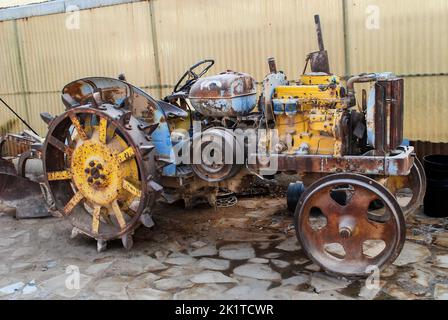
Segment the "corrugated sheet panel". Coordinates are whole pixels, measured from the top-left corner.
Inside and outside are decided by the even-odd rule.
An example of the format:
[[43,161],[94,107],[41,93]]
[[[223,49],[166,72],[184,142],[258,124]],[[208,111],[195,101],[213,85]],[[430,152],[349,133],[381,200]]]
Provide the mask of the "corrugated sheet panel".
[[25,71],[29,104],[32,109],[30,122],[42,133],[47,129],[40,121],[38,112],[47,111],[58,115],[63,110],[62,105],[56,98],[64,85],[78,78],[95,75],[114,77],[123,72],[127,75],[127,80],[139,86],[146,86],[157,85],[154,68],[154,54],[151,29],[149,7],[147,2],[136,3],[79,11],[80,29],[68,29],[64,26],[69,15],[59,14],[18,20],[19,37],[23,59],[23,66]]
[[438,154],[443,155],[448,155],[448,143],[434,143],[418,141],[417,141],[410,143],[415,147],[418,158],[422,161],[425,156],[428,155],[434,155]]
[[[19,55],[18,44],[16,40],[16,34],[15,21],[0,22],[0,93],[1,98],[18,112],[25,117],[26,116],[25,97],[21,92],[23,92],[23,85]],[[0,105],[0,135],[1,135],[7,132],[16,132],[23,129],[23,127],[16,117],[2,105]]]
[[[347,34],[348,38],[349,70],[351,74],[363,72],[390,71],[400,74],[417,74],[448,73],[448,60],[445,55],[448,50],[448,24],[446,20],[448,12],[448,0],[428,0],[423,2],[419,0],[377,0],[373,2],[369,0],[347,0],[348,26]],[[448,77],[432,77],[405,77],[405,136],[410,139],[438,142],[448,142],[448,128],[446,121],[448,114],[448,93],[446,89],[448,82]],[[366,28],[366,20],[376,14],[367,8],[372,5],[378,7],[379,29]]]
[[342,2],[331,0],[310,1],[302,0],[285,0],[281,1],[269,0],[218,0],[214,1],[206,0],[185,1],[181,0],[154,1],[154,10],[157,22],[156,26],[162,79],[162,84],[174,84],[180,75],[191,65],[201,59],[212,58],[216,60],[216,65],[211,72],[220,72],[230,69],[250,73],[260,82],[268,72],[267,58],[273,56],[277,59],[278,68],[286,72],[290,79],[297,79],[303,70],[306,54],[318,50],[313,16],[318,12],[321,16],[325,42],[330,55],[331,65],[334,73],[344,73],[343,27]]
[[1,76],[0,87],[0,94],[17,93],[22,91],[21,78],[21,66],[19,58],[19,53],[16,40],[15,21],[5,21],[0,23],[0,72]]

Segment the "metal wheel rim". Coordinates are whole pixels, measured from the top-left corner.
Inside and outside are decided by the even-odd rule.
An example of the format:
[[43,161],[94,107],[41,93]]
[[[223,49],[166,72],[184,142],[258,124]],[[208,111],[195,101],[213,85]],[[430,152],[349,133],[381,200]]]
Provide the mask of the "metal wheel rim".
[[[318,181],[308,188],[302,196],[296,209],[295,218],[296,234],[305,252],[311,260],[329,273],[339,276],[352,277],[365,277],[368,271],[368,267],[374,265],[382,269],[397,258],[402,249],[405,239],[405,222],[403,214],[396,200],[388,190],[373,180],[364,176],[352,174],[339,174],[328,176]],[[337,259],[325,253],[315,251],[316,244],[311,242],[316,241],[317,237],[309,238],[309,228],[306,233],[304,227],[309,223],[305,221],[308,216],[304,213],[311,208],[306,203],[312,197],[332,186],[341,184],[354,185],[374,193],[379,192],[380,197],[388,206],[392,214],[391,218],[393,227],[392,244],[386,244],[386,248],[377,256],[371,260],[363,258],[363,263],[359,264],[351,262],[346,259]],[[368,238],[364,240],[377,240]],[[354,237],[349,239],[353,241]],[[327,219],[329,215],[326,213]],[[348,241],[344,244],[348,245]],[[335,235],[335,240],[338,239]]]
[[[111,105],[103,105],[100,109],[93,108],[89,105],[68,110],[53,121],[50,127],[44,146],[44,155],[43,160],[46,184],[56,204],[57,209],[71,222],[73,226],[83,233],[93,238],[106,241],[119,238],[131,234],[140,224],[140,217],[146,207],[151,206],[154,202],[154,197],[148,189],[145,179],[150,174],[149,161],[144,160],[138,150],[138,146],[144,143],[145,136],[137,129],[139,123],[137,119],[131,117],[129,124],[132,131],[124,128],[120,121],[120,117],[127,112],[118,110]],[[79,195],[80,191],[70,194],[69,183],[73,189],[73,182],[71,178],[63,180],[53,180],[55,176],[50,173],[57,171],[54,166],[61,166],[61,161],[57,164],[51,162],[57,157],[65,157],[66,153],[62,149],[69,147],[57,137],[65,140],[63,135],[73,123],[71,116],[77,117],[81,114],[93,114],[101,118],[107,119],[107,123],[115,127],[123,136],[133,153],[133,159],[137,162],[138,172],[141,180],[140,189],[140,200],[137,208],[133,216],[125,220],[125,224],[120,224],[119,231],[106,227],[108,232],[94,231],[94,216],[98,219],[101,227],[101,211],[95,210],[93,212],[88,212],[84,205],[80,205],[86,197]],[[76,217],[67,207],[69,202],[75,205],[71,210],[77,210]],[[61,191],[69,193],[68,197],[63,195]],[[117,214],[116,219],[120,220]],[[59,151],[59,155],[54,153]]]

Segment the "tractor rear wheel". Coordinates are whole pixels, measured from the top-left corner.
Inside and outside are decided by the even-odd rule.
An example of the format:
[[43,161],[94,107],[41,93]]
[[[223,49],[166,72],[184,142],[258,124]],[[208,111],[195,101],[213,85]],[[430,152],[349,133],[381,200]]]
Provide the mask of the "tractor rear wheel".
[[154,154],[149,135],[143,130],[140,122],[127,111],[108,104],[103,104],[99,107],[83,106],[70,109],[52,121],[44,144],[43,161],[47,186],[54,200],[56,208],[70,221],[74,228],[72,234],[82,233],[98,240],[98,251],[104,250],[107,240],[121,239],[125,248],[129,250],[132,246],[132,233],[142,223],[147,222],[160,187],[152,180],[155,174]]

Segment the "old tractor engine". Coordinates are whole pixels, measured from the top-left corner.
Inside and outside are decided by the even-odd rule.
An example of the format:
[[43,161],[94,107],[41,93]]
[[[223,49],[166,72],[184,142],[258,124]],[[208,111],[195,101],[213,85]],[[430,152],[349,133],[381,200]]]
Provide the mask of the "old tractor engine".
[[[393,261],[401,251],[405,237],[405,216],[421,205],[425,189],[424,172],[411,147],[403,146],[403,80],[390,73],[362,74],[345,81],[330,72],[328,54],[324,47],[319,19],[316,15],[319,50],[308,55],[303,75],[297,80],[288,80],[285,73],[278,71],[274,58],[268,60],[269,72],[262,84],[261,93],[257,97],[257,84],[254,78],[245,73],[229,71],[213,76],[203,77],[214,64],[214,60],[204,60],[190,67],[175,86],[173,93],[161,100],[155,99],[142,90],[121,79],[94,77],[77,80],[64,87],[61,97],[67,111],[56,117],[42,113],[42,118],[50,127],[41,150],[47,185],[56,209],[72,223],[74,234],[82,233],[98,240],[98,250],[104,249],[108,240],[121,239],[126,248],[132,247],[132,234],[139,225],[153,226],[152,211],[157,198],[169,203],[182,199],[188,208],[193,206],[196,198],[203,198],[213,205],[219,190],[237,191],[254,176],[272,179],[277,173],[300,174],[302,182],[292,185],[288,192],[288,205],[293,210],[297,236],[306,254],[318,265],[330,273],[346,276],[367,276],[372,265],[382,269]],[[360,97],[355,92],[356,83],[373,83],[369,98],[364,90]]]

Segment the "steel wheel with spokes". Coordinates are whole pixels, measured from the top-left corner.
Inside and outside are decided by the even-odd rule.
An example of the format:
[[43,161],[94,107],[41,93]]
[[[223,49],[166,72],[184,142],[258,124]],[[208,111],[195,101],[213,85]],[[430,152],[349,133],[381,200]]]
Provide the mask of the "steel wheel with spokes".
[[[367,177],[354,174],[335,174],[319,180],[309,187],[302,196],[298,204],[295,214],[295,223],[297,236],[305,252],[311,260],[331,274],[348,277],[360,277],[367,276],[371,266],[375,266],[381,269],[394,261],[401,251],[405,240],[405,220],[401,209],[396,200],[387,189],[375,181]],[[379,201],[382,205],[378,206]]]
[[151,152],[154,148],[148,140],[148,136],[137,119],[128,112],[104,103],[100,108],[94,108],[89,105],[70,109],[52,121],[45,142],[43,159],[47,185],[52,194],[56,207],[71,223],[75,230],[98,240],[98,250],[103,249],[105,241],[121,238],[126,249],[132,248],[132,233],[141,223],[142,214],[153,206],[156,194],[151,187],[154,183],[151,179],[155,171],[154,158]]

